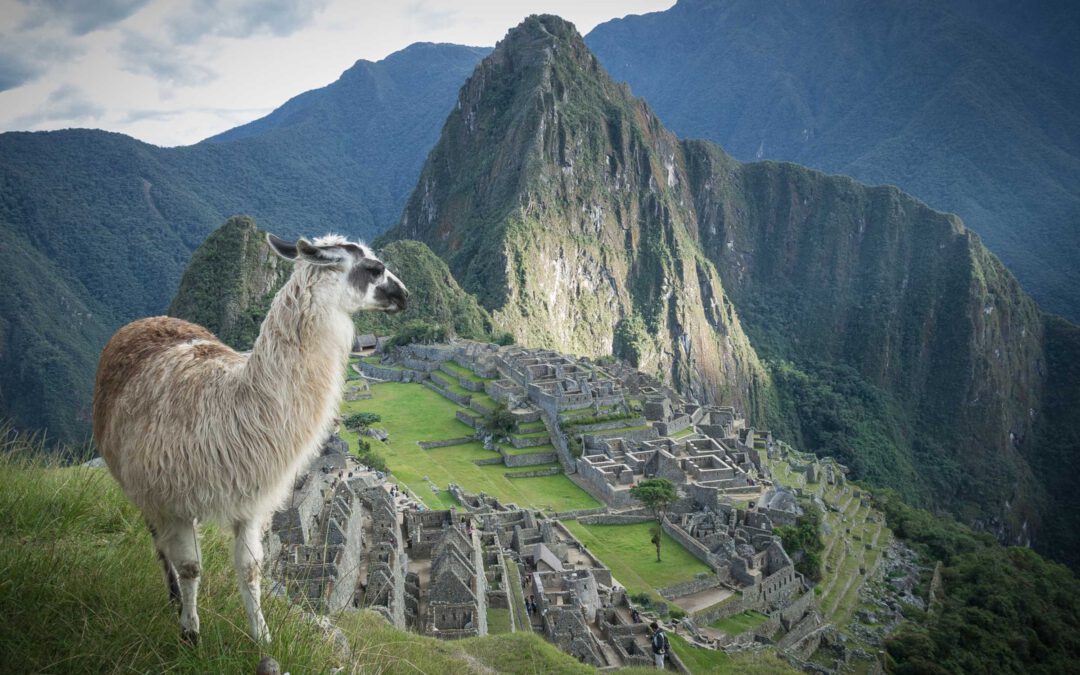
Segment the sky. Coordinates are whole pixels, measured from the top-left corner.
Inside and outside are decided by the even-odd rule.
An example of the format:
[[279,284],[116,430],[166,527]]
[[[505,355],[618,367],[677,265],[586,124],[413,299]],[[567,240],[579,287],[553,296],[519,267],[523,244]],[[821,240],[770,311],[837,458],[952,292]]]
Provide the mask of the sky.
[[415,42],[426,41],[491,46],[530,13],[554,13],[574,23],[583,35],[601,22],[618,17],[668,9],[675,0],[381,0],[59,0],[0,0],[0,131],[93,127],[123,133],[153,144],[165,146],[188,145],[264,115],[301,92],[329,84],[358,59],[378,60]]

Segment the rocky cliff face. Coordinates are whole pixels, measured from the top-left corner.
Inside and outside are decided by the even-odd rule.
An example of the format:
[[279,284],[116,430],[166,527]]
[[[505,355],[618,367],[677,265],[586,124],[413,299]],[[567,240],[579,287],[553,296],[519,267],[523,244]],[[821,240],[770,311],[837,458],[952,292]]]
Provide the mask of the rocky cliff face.
[[913,492],[1026,544],[1025,525],[1037,519],[1044,494],[1024,459],[1036,441],[1032,428],[1040,413],[1045,366],[1042,351],[1043,329],[1039,309],[1003,266],[955,216],[939,213],[893,187],[865,187],[845,177],[827,176],[795,165],[770,162],[739,164],[708,143],[685,142],[702,247],[714,261],[759,350],[798,363],[818,361],[847,364],[865,382],[888,393],[904,423],[887,439],[896,460],[914,465],[923,476]]
[[[940,213],[892,187],[870,187],[787,163],[738,163],[713,144],[675,139],[644,104],[607,77],[570,25],[554,17],[531,17],[508,34],[465,85],[398,224],[388,237],[420,239],[446,260],[455,276],[492,312],[495,322],[525,343],[591,355],[615,352],[699,398],[737,404],[811,450],[843,457],[861,478],[896,487],[915,500],[947,509],[1013,543],[1029,543],[1049,523],[1074,522],[1074,515],[1053,510],[1058,497],[1046,491],[1041,424],[1048,389],[1043,316],[1007,270],[956,217]],[[1075,438],[1062,430],[1054,457],[1075,458]],[[1060,338],[1058,353],[1069,353],[1070,339]]]
[[759,414],[766,405],[767,379],[711,264],[694,240],[692,204],[682,169],[674,164],[681,146],[644,104],[609,79],[570,24],[555,17],[530,17],[506,37],[466,83],[396,229],[388,237],[422,240],[447,261],[453,274],[492,312],[496,324],[524,343],[594,356],[613,352],[703,400],[725,401]]

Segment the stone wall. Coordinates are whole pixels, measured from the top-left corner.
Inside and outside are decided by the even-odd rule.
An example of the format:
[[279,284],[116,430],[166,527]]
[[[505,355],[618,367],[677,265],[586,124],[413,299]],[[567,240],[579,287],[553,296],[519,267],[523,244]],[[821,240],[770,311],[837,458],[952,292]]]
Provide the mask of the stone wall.
[[665,518],[662,524],[663,529],[674,539],[684,546],[688,551],[715,571],[719,570],[723,563],[702,544],[679,526],[673,523]]
[[503,461],[507,467],[511,468],[544,464],[553,463],[557,461],[557,457],[555,453],[535,453],[514,455],[502,452]]
[[431,380],[425,380],[423,383],[424,386],[434,391],[444,397],[460,405],[469,407],[471,396],[467,395],[460,395],[450,391],[441,388],[433,384]]
[[434,441],[419,441],[418,444],[422,449],[428,450],[436,448],[447,447],[451,446],[468,444],[476,440],[474,437],[460,437],[456,438]]
[[550,442],[550,438],[546,436],[530,436],[526,437],[514,436],[510,436],[509,440],[512,446],[518,449],[522,449],[530,447],[534,447],[546,445]]
[[644,522],[649,522],[654,520],[651,515],[643,514],[630,515],[622,514],[603,514],[592,516],[581,517],[577,520],[584,524],[592,525],[596,524],[601,525],[619,525],[638,524]]
[[562,471],[560,467],[550,467],[545,469],[531,471],[517,472],[508,472],[504,473],[504,476],[509,479],[527,478],[557,475]]
[[624,507],[636,502],[627,489],[618,490],[607,481],[606,475],[580,457],[576,462],[578,480],[575,482],[597,499],[606,504],[613,507]]
[[666,599],[671,600],[718,587],[721,586],[721,580],[717,575],[702,573],[697,575],[694,579],[678,583],[668,587],[658,589],[658,593]]

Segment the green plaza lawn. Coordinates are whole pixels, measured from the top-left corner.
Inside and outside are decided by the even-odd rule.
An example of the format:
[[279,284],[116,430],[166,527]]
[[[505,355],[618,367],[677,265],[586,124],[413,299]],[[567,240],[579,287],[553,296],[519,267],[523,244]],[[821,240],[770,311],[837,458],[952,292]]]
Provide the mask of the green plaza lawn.
[[[566,511],[601,506],[597,501],[562,474],[541,477],[508,479],[504,474],[520,472],[527,469],[508,469],[501,464],[478,466],[472,460],[496,458],[499,454],[484,449],[479,442],[473,441],[460,445],[424,450],[416,442],[469,437],[474,431],[454,417],[459,406],[420,384],[381,383],[371,387],[372,399],[342,402],[343,417],[358,411],[379,414],[381,421],[374,426],[388,430],[390,440],[384,444],[369,438],[373,449],[383,456],[394,477],[409,488],[430,508],[443,509],[457,505],[446,489],[448,483],[456,483],[469,493],[484,492],[501,500],[541,510]],[[357,434],[343,429],[342,436],[355,451],[357,445]],[[438,493],[431,491],[431,481],[438,487]],[[548,468],[550,464],[529,469]]]
[[627,525],[585,525],[575,521],[565,521],[565,525],[585,546],[610,568],[614,577],[632,593],[647,592],[657,598],[657,589],[692,579],[699,573],[711,573],[710,568],[696,558],[685,548],[664,532],[660,549],[662,562],[657,563],[655,548],[651,542],[650,522]]

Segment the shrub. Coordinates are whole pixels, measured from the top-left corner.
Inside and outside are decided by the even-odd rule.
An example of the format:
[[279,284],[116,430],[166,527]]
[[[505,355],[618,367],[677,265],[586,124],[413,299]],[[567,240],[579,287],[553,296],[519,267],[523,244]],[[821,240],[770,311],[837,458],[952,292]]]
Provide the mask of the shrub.
[[439,324],[433,324],[420,320],[413,320],[403,325],[388,341],[388,346],[403,346],[416,343],[427,344],[447,341],[449,333],[446,328]]

